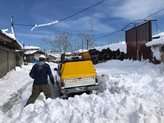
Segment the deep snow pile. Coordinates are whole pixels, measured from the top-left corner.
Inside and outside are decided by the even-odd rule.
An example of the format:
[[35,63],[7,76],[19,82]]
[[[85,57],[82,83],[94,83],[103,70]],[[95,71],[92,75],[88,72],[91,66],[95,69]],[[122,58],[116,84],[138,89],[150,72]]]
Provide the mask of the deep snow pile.
[[7,102],[9,98],[11,98],[12,95],[17,93],[17,91],[26,86],[27,86],[27,85],[32,83],[32,79],[29,76],[29,72],[32,67],[32,64],[27,65],[29,66],[24,66],[24,65],[20,68],[21,67],[17,67],[8,73],[7,74],[7,75],[0,79],[0,95],[1,93],[0,100],[0,106],[6,102]]
[[[41,99],[37,100],[35,104],[29,105],[23,109],[21,102],[14,106],[12,110],[5,114],[1,113],[0,118],[1,122],[10,123],[73,123],[164,123],[164,75],[164,69],[163,64],[159,65],[155,65],[145,62],[123,61],[119,61],[114,60],[98,65],[96,67],[99,74],[106,74],[108,75],[108,77],[105,75],[104,80],[100,85],[101,85],[100,93],[97,95],[93,94],[89,95],[85,94],[64,100],[58,98],[56,99],[47,99],[49,100]],[[23,98],[28,98],[29,95],[26,94],[28,90],[21,94],[25,97]]]

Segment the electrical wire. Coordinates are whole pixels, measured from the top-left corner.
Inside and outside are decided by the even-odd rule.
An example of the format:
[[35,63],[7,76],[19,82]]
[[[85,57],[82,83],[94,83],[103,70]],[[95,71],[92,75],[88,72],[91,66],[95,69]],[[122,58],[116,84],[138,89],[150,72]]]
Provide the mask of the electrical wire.
[[[101,4],[105,2],[107,0],[103,0],[96,2],[96,3],[89,6],[74,13],[68,16],[58,20],[59,22],[59,23],[67,20],[71,18],[84,12],[89,10],[90,9],[94,8]],[[36,25],[34,24],[14,24],[17,26],[21,26],[32,27]]]
[[80,14],[86,11],[99,5],[105,2],[107,0],[103,0],[99,1],[96,3],[92,5],[90,5],[90,6],[76,12],[71,15],[59,20],[59,22],[62,21],[64,21],[75,16]]
[[[150,16],[151,17],[158,14],[159,13],[163,11],[164,11],[164,8],[161,9],[153,13],[151,13],[151,14],[147,16],[142,19],[139,19],[131,22],[127,24],[120,29],[116,31],[106,34],[97,38],[98,39],[104,38],[116,33],[118,33],[122,31],[125,31],[129,26],[130,25],[135,24],[136,26],[137,22],[141,22],[139,23],[144,22],[150,20]],[[156,21],[156,20],[155,19],[155,21]]]
[[[118,33],[122,31],[125,31],[129,26],[130,25],[135,24],[140,21],[141,22],[142,22],[148,19],[150,20],[150,16],[151,17],[158,14],[159,13],[163,11],[164,11],[164,7],[163,9],[161,9],[147,16],[142,19],[136,20],[129,23],[124,26],[120,29],[110,33],[106,34],[102,36],[97,37],[96,39],[100,39],[106,37],[107,37],[116,33]],[[59,19],[59,23],[67,20],[86,11],[99,5],[105,2],[107,0],[103,0],[96,2],[96,3],[89,6],[76,12],[71,15],[68,16],[61,19]],[[32,27],[36,25],[34,24],[14,24],[17,26],[21,26]]]
[[20,26],[28,27],[32,27],[36,24],[26,24],[16,23],[13,25]]
[[151,14],[144,18],[146,19],[153,16],[158,14],[163,11],[164,11],[164,8],[161,9]]

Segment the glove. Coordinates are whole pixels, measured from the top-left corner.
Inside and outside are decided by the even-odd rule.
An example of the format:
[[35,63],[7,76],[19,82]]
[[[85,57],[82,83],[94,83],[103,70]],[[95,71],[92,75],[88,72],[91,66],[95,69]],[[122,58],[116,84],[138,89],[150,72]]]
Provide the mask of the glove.
[[65,86],[64,85],[64,82],[62,80],[61,82],[61,87]]

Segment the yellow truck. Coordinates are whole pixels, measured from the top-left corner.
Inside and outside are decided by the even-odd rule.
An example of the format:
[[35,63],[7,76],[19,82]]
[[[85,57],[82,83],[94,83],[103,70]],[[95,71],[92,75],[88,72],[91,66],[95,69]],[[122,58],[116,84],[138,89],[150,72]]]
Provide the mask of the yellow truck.
[[96,70],[90,58],[90,56],[88,52],[83,52],[81,53],[63,54],[62,57],[62,62],[60,66],[60,78],[62,85],[61,89],[64,94],[66,95],[74,93],[89,92],[91,92],[97,89],[98,85],[97,79],[96,76]]

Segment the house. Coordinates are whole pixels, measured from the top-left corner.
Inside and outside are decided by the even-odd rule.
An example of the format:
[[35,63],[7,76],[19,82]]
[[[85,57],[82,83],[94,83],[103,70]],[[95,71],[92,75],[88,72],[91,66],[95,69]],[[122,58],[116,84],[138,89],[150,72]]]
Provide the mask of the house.
[[22,46],[19,42],[20,41],[17,41],[13,34],[4,32],[1,29],[0,32],[0,77],[4,76],[4,75],[12,69],[13,69],[17,66],[15,65],[21,65],[23,61],[23,53],[21,52]]
[[51,53],[53,52],[47,54],[48,58],[48,61],[51,62],[59,63],[61,60],[61,53]]
[[40,47],[32,46],[26,46],[23,48],[24,52],[24,61],[27,62],[33,63],[38,61],[39,60],[39,56],[42,54],[46,55],[45,54],[43,51],[42,52]]
[[162,62],[164,62],[164,33],[162,33],[164,32],[160,33],[156,35],[154,35],[152,41],[151,41],[147,43],[146,42],[146,46],[151,48],[151,50],[153,53],[153,57],[158,60]]

